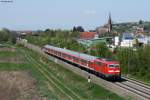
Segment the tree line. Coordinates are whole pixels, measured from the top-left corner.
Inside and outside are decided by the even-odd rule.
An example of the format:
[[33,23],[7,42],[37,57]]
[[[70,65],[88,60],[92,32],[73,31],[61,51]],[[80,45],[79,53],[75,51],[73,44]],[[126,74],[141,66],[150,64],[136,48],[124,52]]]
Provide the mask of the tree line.
[[79,33],[78,31],[74,31],[70,30],[71,31],[65,30],[58,30],[46,29],[46,30],[42,32],[40,36],[36,36],[28,35],[25,37],[29,42],[33,43],[42,47],[43,46],[46,44],[48,44],[59,47],[68,49],[78,51],[84,51],[85,49],[85,47],[80,44],[75,40],[78,38],[79,38]]
[[8,43],[15,44],[16,43],[17,33],[9,31],[9,30],[5,28],[1,30],[0,33],[0,43]]
[[117,52],[117,56],[116,54],[117,60],[119,60],[122,68],[122,71],[124,75],[128,75],[132,76],[137,77],[150,82],[150,72],[149,74],[150,70],[150,46],[144,46],[146,47],[138,48],[135,50],[134,50],[130,48],[119,49]]

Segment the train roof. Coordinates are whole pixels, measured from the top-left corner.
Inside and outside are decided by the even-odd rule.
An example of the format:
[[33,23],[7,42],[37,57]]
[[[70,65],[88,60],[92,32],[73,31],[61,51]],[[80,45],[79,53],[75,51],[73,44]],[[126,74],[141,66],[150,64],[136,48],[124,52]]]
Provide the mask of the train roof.
[[75,55],[76,56],[90,61],[93,60],[97,59],[98,57],[93,56],[81,53],[69,50],[61,48],[56,47],[49,45],[44,46],[47,48],[55,49],[53,50],[59,51],[65,53],[70,53],[68,54]]

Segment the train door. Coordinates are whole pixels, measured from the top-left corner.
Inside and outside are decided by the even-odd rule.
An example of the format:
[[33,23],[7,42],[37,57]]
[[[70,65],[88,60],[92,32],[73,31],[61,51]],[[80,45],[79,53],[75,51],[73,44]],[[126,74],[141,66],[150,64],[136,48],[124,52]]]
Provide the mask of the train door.
[[97,62],[96,60],[95,65],[95,70],[98,72],[103,72],[101,70],[103,69],[100,67],[102,67],[100,62]]
[[108,69],[107,64],[103,63],[102,64],[102,72],[105,74],[107,74]]
[[94,61],[88,61],[88,67],[92,69],[94,69],[94,64],[95,66]]

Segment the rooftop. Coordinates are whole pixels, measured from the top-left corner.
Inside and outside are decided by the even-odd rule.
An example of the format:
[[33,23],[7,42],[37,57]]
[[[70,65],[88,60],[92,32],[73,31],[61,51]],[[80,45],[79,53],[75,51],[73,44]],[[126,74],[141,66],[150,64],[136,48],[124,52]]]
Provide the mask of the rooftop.
[[94,39],[94,38],[97,33],[95,32],[81,32],[80,34],[80,38],[83,39]]

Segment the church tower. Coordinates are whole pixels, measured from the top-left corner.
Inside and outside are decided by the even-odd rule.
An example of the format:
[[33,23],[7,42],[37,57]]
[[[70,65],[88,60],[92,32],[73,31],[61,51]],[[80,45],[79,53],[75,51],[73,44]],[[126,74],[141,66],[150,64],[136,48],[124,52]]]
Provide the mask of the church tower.
[[107,25],[108,29],[108,32],[111,32],[112,30],[112,24],[111,13],[109,13],[109,17]]

